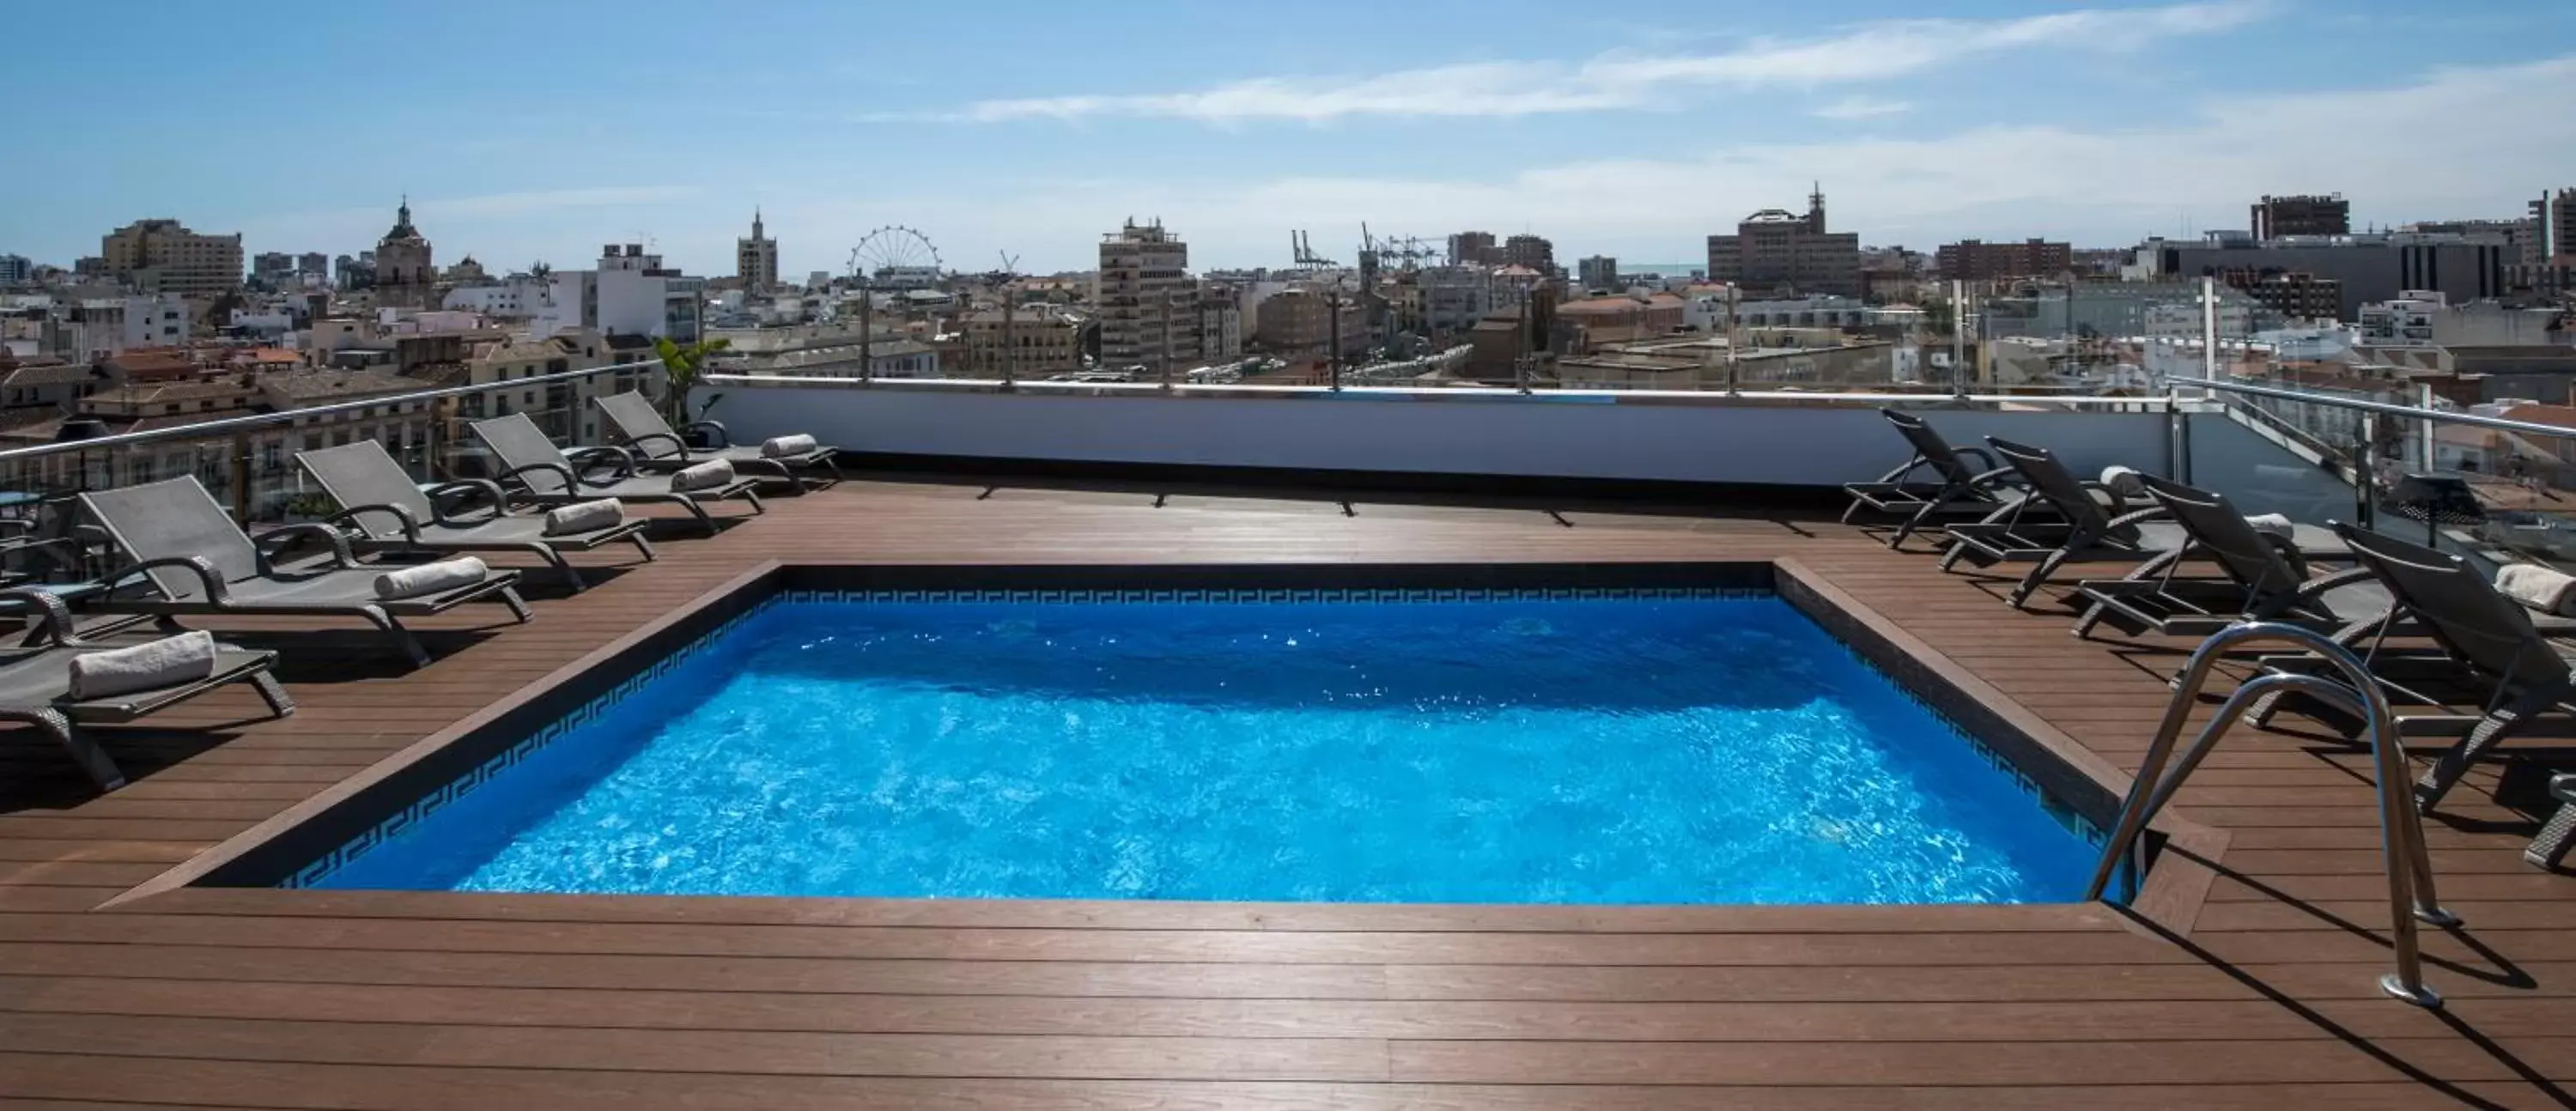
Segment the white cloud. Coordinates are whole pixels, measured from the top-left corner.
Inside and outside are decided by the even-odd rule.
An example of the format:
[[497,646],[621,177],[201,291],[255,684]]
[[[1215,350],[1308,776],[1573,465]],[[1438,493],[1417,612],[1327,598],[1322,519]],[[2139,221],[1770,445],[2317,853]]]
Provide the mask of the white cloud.
[[1802,87],[1887,81],[1967,58],[2016,50],[2051,48],[2120,51],[2175,37],[2226,31],[2269,15],[2272,0],[2207,0],[2164,7],[2081,10],[2007,20],[1912,19],[1859,25],[1832,37],[1799,41],[1759,38],[1734,51],[1694,55],[1603,54],[1582,62],[1514,61],[1461,64],[1356,76],[1258,78],[1198,90],[1140,95],[1075,95],[981,101],[937,118],[985,123],[1037,119],[1071,121],[1099,117],[1160,117],[1219,123],[1259,120],[1319,122],[1354,116],[1431,117],[1498,117],[1656,107],[1701,87]]
[[[1874,243],[1901,242],[1920,248],[1955,237],[2069,237],[2089,245],[2119,245],[2190,222],[2200,227],[2241,226],[2246,203],[2265,193],[2346,191],[2365,220],[2519,216],[2528,185],[2565,176],[2563,152],[2576,144],[2576,117],[2531,89],[2576,87],[2576,53],[2545,61],[2442,70],[2372,89],[2213,99],[2199,106],[2177,105],[2170,125],[2136,130],[1994,125],[1941,134],[1722,147],[1684,158],[1576,162],[1485,180],[1308,176],[1266,181],[1022,181],[940,195],[839,202],[819,196],[795,218],[805,227],[864,229],[868,215],[896,207],[941,238],[953,257],[984,258],[1005,245],[1039,268],[1086,268],[1090,237],[1127,215],[1158,216],[1191,243],[1193,266],[1284,264],[1286,228],[1312,228],[1319,245],[1355,240],[1361,220],[1378,231],[1434,235],[1476,226],[1500,233],[1531,229],[1556,239],[1561,254],[1694,257],[1703,237],[1762,207],[1797,206],[1814,179],[1830,194],[1832,222]],[[2405,136],[2401,157],[2351,153],[2355,136]]]
[[1855,121],[1910,113],[1914,106],[1909,102],[1889,100],[1862,96],[1853,96],[1811,110],[1810,115],[1820,118],[1845,121]]

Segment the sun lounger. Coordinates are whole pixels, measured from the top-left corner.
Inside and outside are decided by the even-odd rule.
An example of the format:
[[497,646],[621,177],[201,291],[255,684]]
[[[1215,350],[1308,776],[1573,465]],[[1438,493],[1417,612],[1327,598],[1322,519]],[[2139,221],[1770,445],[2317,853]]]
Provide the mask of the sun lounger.
[[[681,433],[673,430],[652,401],[639,392],[631,391],[597,399],[596,403],[612,429],[634,455],[639,470],[649,473],[675,471],[713,459],[724,459],[746,473],[803,491],[808,483],[796,473],[801,469],[820,467],[829,472],[831,483],[841,479],[835,460],[837,449],[819,445],[800,451],[775,455],[767,454],[762,444],[733,445],[723,424],[704,420],[689,423],[688,430],[708,435],[714,442],[707,448],[691,448]],[[818,486],[827,480],[815,479]]]
[[[258,544],[241,531],[193,476],[80,495],[86,510],[134,562],[106,577],[107,590],[90,604],[101,612],[154,614],[165,618],[213,613],[350,617],[366,621],[393,637],[414,665],[425,665],[431,658],[399,617],[436,614],[471,601],[495,599],[505,603],[521,623],[532,616],[514,590],[517,571],[488,572],[480,581],[420,597],[388,599],[379,595],[376,580],[387,569],[357,564],[347,537],[338,528],[320,524],[292,525],[263,534]],[[322,539],[332,550],[328,559],[280,567],[269,551],[288,540]]]
[[[2075,592],[2090,603],[2073,632],[2083,638],[2106,618],[2136,631],[2178,636],[2204,636],[2243,620],[2289,622],[2349,637],[2375,627],[2393,603],[2369,569],[2354,567],[2313,579],[2306,555],[2279,534],[2261,531],[2221,495],[2150,476],[2138,477],[2148,495],[2184,533],[2186,547],[2150,560],[2124,579],[2081,581]],[[2196,559],[2216,565],[2216,576],[2181,574]]]
[[377,441],[363,440],[345,446],[297,453],[297,460],[343,508],[324,522],[353,528],[352,550],[445,553],[518,551],[534,555],[557,569],[577,592],[587,584],[563,555],[566,551],[586,551],[620,541],[632,543],[649,562],[655,555],[644,534],[648,521],[628,520],[609,527],[566,533],[549,533],[545,514],[512,511],[500,486],[487,480],[452,482],[424,491]]
[[218,643],[210,675],[139,691],[82,699],[72,697],[71,662],[82,655],[131,647],[144,641],[127,639],[93,641],[74,636],[72,619],[62,601],[48,593],[20,588],[0,592],[9,602],[41,612],[39,641],[32,647],[0,651],[0,719],[30,724],[61,745],[102,790],[114,790],[126,782],[122,771],[102,747],[82,730],[83,725],[128,723],[231,683],[249,681],[274,714],[281,717],[293,713],[294,703],[270,672],[275,653],[245,650]]
[[[1945,521],[1980,519],[2018,501],[2021,494],[2007,482],[2015,474],[2010,467],[2000,466],[1985,448],[1954,449],[1924,418],[1893,410],[1880,411],[1914,448],[1912,458],[1874,482],[1846,484],[1844,488],[1853,500],[1841,520],[1850,524],[1865,511],[1903,519],[1886,543],[1897,549],[1914,533]],[[1963,456],[1976,456],[1982,469],[1972,469]]]
[[[743,477],[722,486],[697,490],[674,490],[676,474],[646,475],[638,472],[634,456],[623,449],[608,447],[577,448],[567,452],[557,447],[525,413],[472,422],[468,430],[498,457],[503,470],[496,480],[541,505],[557,506],[608,498],[631,504],[670,504],[685,508],[712,536],[719,530],[703,505],[728,500],[744,500],[755,513],[766,512],[755,490],[760,481]],[[610,471],[605,476],[594,472],[604,463]]]

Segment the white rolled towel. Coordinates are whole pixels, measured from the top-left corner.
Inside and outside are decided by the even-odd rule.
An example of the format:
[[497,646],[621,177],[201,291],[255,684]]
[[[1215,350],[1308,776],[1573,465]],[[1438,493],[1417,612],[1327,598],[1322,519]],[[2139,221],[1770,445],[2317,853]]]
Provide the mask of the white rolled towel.
[[587,533],[617,527],[625,522],[621,504],[613,499],[604,499],[564,506],[548,512],[544,519],[544,535],[557,536]]
[[2250,515],[2245,518],[2247,524],[2260,533],[2283,539],[2293,539],[2295,535],[2295,525],[2285,514],[2274,514]]
[[2498,590],[2533,610],[2565,616],[2576,616],[2576,578],[2540,564],[2518,563],[2505,566],[2498,571],[2495,583]]
[[814,451],[818,445],[814,436],[802,434],[772,437],[762,443],[761,455],[766,458],[777,458],[801,455]]
[[435,594],[483,582],[488,576],[488,566],[478,558],[470,556],[418,565],[387,572],[378,576],[375,582],[376,592],[380,599],[395,600]]
[[155,690],[203,680],[213,675],[216,659],[214,635],[205,631],[194,631],[128,648],[85,653],[69,661],[69,694],[73,700],[84,701],[140,691]]
[[2148,494],[2139,472],[2126,466],[2114,465],[2104,469],[2099,482],[2125,498],[2143,498]]
[[675,473],[671,479],[670,488],[675,492],[690,492],[727,486],[735,480],[735,473],[731,463],[726,460],[719,459],[688,467]]

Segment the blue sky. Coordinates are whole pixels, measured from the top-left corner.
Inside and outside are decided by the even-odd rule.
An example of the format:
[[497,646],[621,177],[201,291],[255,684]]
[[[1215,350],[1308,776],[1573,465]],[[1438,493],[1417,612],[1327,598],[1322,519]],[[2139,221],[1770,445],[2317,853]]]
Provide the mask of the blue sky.
[[1030,271],[1088,267],[1098,235],[1128,216],[1159,217],[1191,243],[1194,267],[1286,264],[1290,229],[1307,228],[1320,252],[1348,259],[1363,220],[1376,232],[1438,237],[1462,228],[1550,235],[1562,259],[1607,252],[1632,261],[1684,261],[1754,208],[1801,206],[1809,180],[1822,180],[1836,226],[1877,244],[2044,235],[2096,246],[2245,223],[2245,204],[2263,192],[2342,191],[2361,222],[2515,215],[2546,187],[2576,185],[2576,5],[2559,0],[2219,0],[2137,5],[1988,0],[1664,6],[1309,0],[1293,5],[1168,2],[930,5],[784,1],[738,6],[641,0],[226,5],[170,2],[29,5],[10,14],[8,71],[23,113],[0,185],[0,250],[66,264],[130,218],[173,215],[202,231],[243,231],[248,250],[352,252],[373,244],[406,190],[442,264],[471,252],[492,268],[586,265],[601,242],[646,238],[691,273],[730,273],[732,240],[762,207],[790,273],[845,267],[851,245],[879,224],[921,228],[955,267],[990,268],[1007,249]]

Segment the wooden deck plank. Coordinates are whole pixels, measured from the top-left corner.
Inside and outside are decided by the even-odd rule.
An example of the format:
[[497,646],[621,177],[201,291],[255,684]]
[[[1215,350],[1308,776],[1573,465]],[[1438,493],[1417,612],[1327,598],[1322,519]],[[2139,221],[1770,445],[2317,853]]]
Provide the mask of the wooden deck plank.
[[1178,1105],[1266,1107],[2262,1107],[2559,1106],[2576,1077],[2576,879],[2529,870],[2515,855],[2534,817],[2489,800],[2498,779],[2482,768],[2426,827],[2447,900],[2471,918],[2466,935],[2429,934],[2430,978],[2455,1001],[2446,1019],[2382,999],[2384,892],[2365,756],[2292,717],[2277,734],[2233,737],[2177,801],[2178,812],[2229,831],[2229,846],[2188,945],[2132,926],[2102,907],[1748,908],[1414,907],[860,900],[583,899],[362,892],[180,891],[101,912],[88,909],[771,557],[838,563],[1451,562],[1796,559],[2120,768],[2136,763],[2186,641],[2069,638],[2070,612],[2051,594],[2012,614],[1993,576],[1947,576],[1842,527],[1815,521],[1512,508],[1276,498],[1099,491],[855,481],[702,540],[672,538],[655,564],[615,568],[587,595],[537,587],[538,622],[510,627],[479,607],[422,623],[441,660],[411,673],[362,630],[283,619],[216,623],[228,636],[282,648],[300,714],[265,722],[248,692],[224,691],[141,729],[100,731],[138,781],[101,799],[48,747],[0,734],[0,1107],[83,1102],[336,1107],[1014,1107]]

